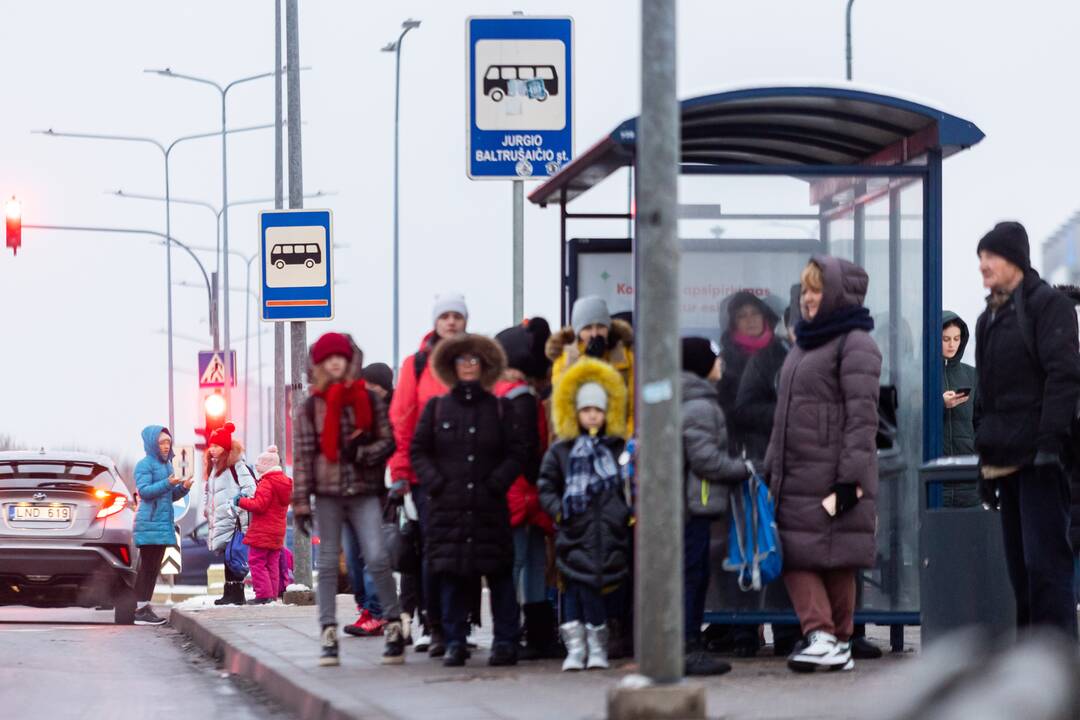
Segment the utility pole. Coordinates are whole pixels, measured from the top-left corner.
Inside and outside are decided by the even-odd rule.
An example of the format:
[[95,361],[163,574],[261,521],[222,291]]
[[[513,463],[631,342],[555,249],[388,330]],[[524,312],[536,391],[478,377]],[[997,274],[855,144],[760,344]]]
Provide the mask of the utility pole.
[[[275,189],[275,209],[284,209],[283,151],[283,110],[282,95],[281,0],[273,0],[275,8]],[[284,324],[280,322],[274,322],[274,386],[272,436],[284,458],[286,448],[285,423],[285,369]]]
[[850,82],[853,78],[853,60],[852,37],[852,8],[855,0],[848,0],[846,8],[846,79]]
[[513,180],[513,251],[512,256],[513,274],[513,324],[520,324],[524,318],[524,180]]
[[[288,119],[289,209],[299,209],[303,206],[301,127],[301,112],[298,13],[297,0],[286,0],[286,50]],[[306,368],[306,322],[290,322],[292,398],[292,408],[299,408],[304,399],[303,373]],[[311,554],[310,537],[302,533],[295,533],[295,575],[298,583],[312,587]],[[292,445],[295,459],[297,426],[294,422]]]

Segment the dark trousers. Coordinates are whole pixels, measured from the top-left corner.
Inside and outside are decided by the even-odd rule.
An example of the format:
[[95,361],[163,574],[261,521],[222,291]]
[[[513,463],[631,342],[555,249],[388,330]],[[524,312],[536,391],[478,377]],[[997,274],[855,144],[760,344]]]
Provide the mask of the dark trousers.
[[848,641],[852,636],[856,592],[855,581],[855,571],[851,569],[834,569],[819,571],[787,570],[783,572],[783,580],[800,621],[803,634],[808,636],[813,631],[823,631],[835,636],[841,641]]
[[424,614],[424,626],[429,632],[441,630],[440,625],[443,616],[442,603],[443,593],[440,587],[441,577],[437,574],[430,571],[425,547],[430,524],[430,502],[426,488],[422,485],[412,485],[411,494],[419,516],[421,556],[421,609]]
[[140,562],[137,573],[135,586],[136,600],[140,602],[149,602],[152,598],[157,579],[159,574],[164,553],[167,546],[163,545],[146,545],[140,547]]
[[710,558],[710,538],[712,519],[704,517],[690,517],[686,520],[684,534],[684,608],[685,638],[688,643],[699,641],[705,610],[706,598],[711,575]]
[[[439,574],[438,581],[442,597],[442,624],[447,644],[466,643],[470,614],[474,611],[475,599],[475,589],[480,583],[480,577]],[[517,643],[520,635],[519,610],[511,569],[504,573],[486,576],[490,597],[494,639],[495,643]]]
[[1038,625],[1055,627],[1075,638],[1077,634],[1076,602],[1073,593],[1074,562],[1068,538],[1069,524],[1070,492],[1065,473],[1048,468],[1026,467],[1019,472],[1001,479],[999,483],[1002,527],[1007,566],[1016,601],[1018,628]]
[[584,622],[590,625],[597,626],[606,625],[608,614],[605,598],[600,591],[588,585],[573,581],[567,581],[564,593],[564,621],[569,622]]

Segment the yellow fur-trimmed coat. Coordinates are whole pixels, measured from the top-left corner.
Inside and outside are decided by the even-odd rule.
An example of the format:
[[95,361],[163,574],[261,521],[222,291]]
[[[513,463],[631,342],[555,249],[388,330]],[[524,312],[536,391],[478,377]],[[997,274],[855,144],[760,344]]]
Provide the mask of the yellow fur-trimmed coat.
[[[627,410],[626,414],[627,436],[632,435],[634,426],[634,354],[633,350],[634,332],[630,324],[620,320],[613,320],[610,330],[608,350],[601,359],[618,372],[627,391]],[[566,371],[576,363],[584,354],[585,344],[579,341],[573,327],[564,327],[548,339],[545,349],[546,356],[553,362],[552,371],[552,380],[553,388],[557,388]]]

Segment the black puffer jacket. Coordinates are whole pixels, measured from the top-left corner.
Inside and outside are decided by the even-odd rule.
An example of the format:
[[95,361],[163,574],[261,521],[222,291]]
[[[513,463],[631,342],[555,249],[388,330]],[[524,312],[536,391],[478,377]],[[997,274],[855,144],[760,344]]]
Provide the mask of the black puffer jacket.
[[[541,505],[550,516],[556,519],[556,560],[558,569],[565,579],[583,583],[599,590],[616,585],[629,576],[630,512],[621,488],[609,490],[591,501],[587,510],[564,523],[561,519],[565,479],[570,453],[576,440],[568,438],[553,445],[544,457],[540,470],[539,489]],[[622,438],[605,436],[601,441],[618,460],[626,444]]]
[[1080,357],[1077,320],[1072,301],[1045,283],[1034,270],[1028,270],[1023,282],[1003,306],[992,312],[989,307],[979,318],[976,331],[976,350],[979,390],[975,408],[976,446],[983,464],[1002,467],[1031,465],[1038,451],[1067,459],[1065,451],[1080,393]]
[[974,367],[961,361],[969,341],[969,332],[967,324],[955,313],[947,310],[943,315],[943,329],[946,324],[958,324],[961,335],[960,345],[955,356],[944,361],[943,391],[971,388],[969,400],[952,409],[944,408],[943,441],[943,456],[970,455],[975,454],[973,415],[977,394],[978,377]]
[[433,572],[467,576],[496,574],[511,571],[513,563],[513,544],[506,493],[524,468],[518,428],[508,402],[497,398],[477,383],[457,383],[447,396],[430,400],[419,419],[412,443],[410,458],[419,480],[430,493],[430,526],[424,551]]
[[[1071,521],[1069,535],[1070,542],[1075,552],[1080,553],[1080,458],[1076,454],[1076,444],[1080,436],[1080,422],[1074,420],[1072,441],[1073,445],[1073,458],[1070,473],[1071,505],[1070,511]],[[1080,287],[1059,285],[1054,288],[1063,293],[1073,304],[1075,308],[1080,308]]]
[[748,458],[759,461],[764,459],[772,429],[776,407],[780,371],[789,351],[787,343],[776,340],[750,360],[739,384],[731,420],[737,434],[741,437]]

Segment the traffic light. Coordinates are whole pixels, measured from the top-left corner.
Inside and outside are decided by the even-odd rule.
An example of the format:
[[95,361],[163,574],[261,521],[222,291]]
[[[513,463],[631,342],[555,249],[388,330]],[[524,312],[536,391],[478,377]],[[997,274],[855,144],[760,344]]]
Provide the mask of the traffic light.
[[212,434],[216,430],[224,426],[226,419],[228,407],[224,396],[219,390],[214,390],[205,396],[203,401],[205,420],[205,438],[208,443]]
[[13,254],[17,254],[17,250],[21,245],[21,230],[22,226],[21,207],[21,203],[13,196],[6,204],[5,210],[6,220],[6,246],[12,250]]

